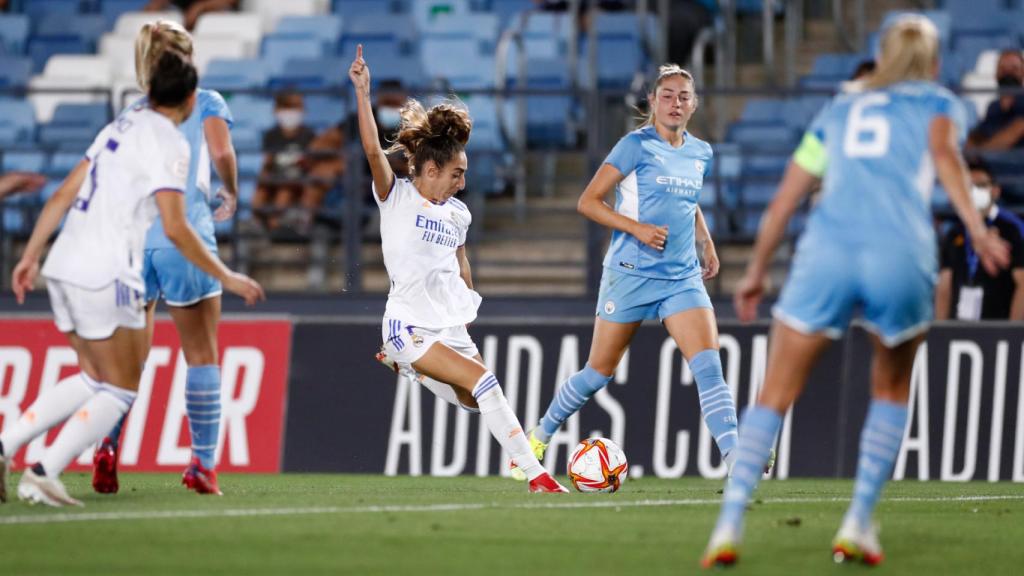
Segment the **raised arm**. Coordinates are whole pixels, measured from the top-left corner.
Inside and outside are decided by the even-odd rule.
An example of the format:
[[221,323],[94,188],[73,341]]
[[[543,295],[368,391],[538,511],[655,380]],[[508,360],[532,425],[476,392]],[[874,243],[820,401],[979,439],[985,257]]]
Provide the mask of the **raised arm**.
[[365,154],[369,163],[377,196],[382,201],[387,199],[394,181],[394,173],[380,144],[376,122],[373,114],[370,96],[370,71],[363,57],[362,45],[358,45],[356,57],[349,70],[349,76],[354,85],[357,101],[357,112],[360,136]]
[[645,224],[618,213],[605,202],[605,198],[624,178],[617,168],[605,162],[599,169],[578,200],[577,209],[580,214],[593,221],[604,226],[633,235],[645,244],[657,250],[663,250],[668,236],[668,228]]
[[969,195],[970,177],[962,158],[957,139],[957,130],[953,120],[944,116],[939,116],[932,121],[929,131],[929,147],[938,177],[958,215],[964,224],[982,265],[990,274],[995,275],[999,269],[1006,268],[1010,262],[1010,246],[996,234],[988,229],[974,206]]
[[231,139],[229,126],[223,118],[217,117],[209,117],[203,123],[204,136],[208,146],[211,160],[224,188],[216,192],[222,199],[222,203],[213,216],[218,221],[228,220],[234,213],[237,206],[238,192],[238,179],[237,156]]
[[48,241],[74,202],[88,172],[91,163],[83,158],[76,166],[53,195],[46,203],[40,214],[20,260],[12,273],[12,287],[19,305],[24,302],[25,293],[31,290],[39,271],[39,260]]

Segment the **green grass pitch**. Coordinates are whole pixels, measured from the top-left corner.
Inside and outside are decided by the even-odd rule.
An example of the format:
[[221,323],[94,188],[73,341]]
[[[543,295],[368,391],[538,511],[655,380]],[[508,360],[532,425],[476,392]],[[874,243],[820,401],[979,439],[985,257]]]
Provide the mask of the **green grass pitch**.
[[[178,485],[178,475],[123,474],[120,495],[93,495],[86,475],[69,473],[64,478],[71,494],[85,499],[85,509],[31,507],[13,500],[0,508],[0,575],[70,574],[435,574],[452,575],[699,574],[699,559],[717,512],[721,482],[694,479],[629,481],[617,495],[529,495],[522,484],[499,478],[392,478],[352,475],[225,475],[221,481],[226,497],[196,496]],[[748,531],[740,563],[728,572],[736,574],[988,574],[1024,574],[1024,486],[1004,483],[941,484],[909,481],[889,484],[879,511],[887,560],[880,568],[832,564],[828,545],[846,505],[852,482],[832,480],[764,481],[748,519]]]

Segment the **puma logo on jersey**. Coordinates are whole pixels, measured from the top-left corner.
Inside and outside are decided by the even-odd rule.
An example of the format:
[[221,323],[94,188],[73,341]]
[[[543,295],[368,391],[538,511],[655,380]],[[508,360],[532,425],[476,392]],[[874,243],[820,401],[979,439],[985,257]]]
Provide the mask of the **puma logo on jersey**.
[[666,162],[665,158],[660,155],[655,153],[653,156],[654,159],[661,164],[665,166]]

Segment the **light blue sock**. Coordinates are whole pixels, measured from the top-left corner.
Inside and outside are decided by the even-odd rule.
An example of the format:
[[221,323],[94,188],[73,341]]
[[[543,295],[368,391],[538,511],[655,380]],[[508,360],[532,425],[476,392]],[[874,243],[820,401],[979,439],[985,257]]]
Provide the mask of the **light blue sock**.
[[761,406],[754,406],[747,411],[740,426],[735,462],[732,469],[732,474],[725,488],[722,507],[718,521],[717,528],[731,527],[737,531],[741,530],[747,504],[762,475],[777,434],[782,424],[782,415],[771,409]]
[[730,390],[724,379],[719,351],[714,349],[706,349],[693,356],[689,364],[698,388],[699,402],[704,420],[724,458],[731,453],[737,442],[737,423],[735,403]]
[[221,391],[220,370],[217,365],[188,367],[186,383],[186,409],[189,420],[193,455],[199,458],[201,464],[204,468],[213,469],[215,465],[215,453],[218,439],[221,413],[220,395]]
[[588,363],[582,370],[572,375],[558,389],[546,412],[540,421],[540,425],[535,434],[542,442],[549,442],[551,437],[566,420],[580,409],[591,397],[608,384],[612,377],[603,375],[592,368]]
[[907,405],[880,400],[872,400],[860,439],[859,456],[853,498],[846,516],[855,518],[860,526],[868,526],[884,485],[890,476],[901,445],[907,419]]

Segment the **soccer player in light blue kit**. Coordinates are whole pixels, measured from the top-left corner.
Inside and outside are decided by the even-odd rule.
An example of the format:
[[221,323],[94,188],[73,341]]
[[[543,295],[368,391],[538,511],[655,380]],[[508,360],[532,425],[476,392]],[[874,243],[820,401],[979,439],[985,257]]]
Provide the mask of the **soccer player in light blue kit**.
[[[143,275],[146,282],[147,322],[151,342],[156,301],[162,296],[179,333],[183,353],[188,366],[186,382],[186,405],[192,445],[192,460],[183,475],[182,484],[200,494],[221,494],[215,472],[215,453],[219,437],[221,388],[216,331],[220,316],[222,287],[220,283],[186,260],[167,238],[161,221],[157,219],[147,235]],[[197,89],[194,113],[179,127],[190,144],[191,156],[186,194],[188,221],[212,253],[217,251],[213,219],[226,220],[233,215],[237,197],[237,163],[229,132],[232,116],[222,96],[214,91]],[[165,51],[172,50],[191,58],[193,49],[191,36],[181,26],[168,20],[143,25],[136,40],[137,83],[145,91],[151,67]],[[125,415],[95,453],[93,485],[96,492],[113,493],[118,490],[116,469],[118,444]],[[217,193],[222,202],[216,213],[211,213],[209,192],[211,157],[225,187]]]
[[[558,428],[611,380],[617,366],[643,319],[660,319],[688,362],[696,381],[703,418],[726,461],[731,463],[737,423],[734,399],[723,377],[715,316],[702,280],[716,276],[720,264],[698,202],[705,179],[711,174],[712,152],[710,145],[687,132],[685,127],[698,105],[692,75],[676,65],[662,66],[650,97],[651,112],[646,124],[619,140],[581,196],[577,209],[586,217],[613,230],[611,244],[605,258],[592,343],[587,365],[561,385],[538,426],[530,432],[531,447],[541,460],[551,438]],[[614,209],[603,200],[613,190],[617,190]],[[704,268],[697,256],[698,245],[703,248]]]
[[891,473],[904,434],[911,375],[915,354],[932,320],[937,246],[928,200],[937,175],[970,234],[982,266],[991,271],[1009,264],[1009,246],[987,230],[969,197],[969,178],[959,151],[965,132],[963,106],[953,95],[933,82],[938,70],[938,33],[929,20],[920,16],[906,16],[884,30],[877,71],[826,106],[813,121],[784,176],[776,196],[764,216],[752,259],[734,297],[739,318],[753,321],[766,284],[766,268],[795,209],[821,179],[823,192],[800,241],[788,280],[775,307],[767,372],[757,404],[744,414],[732,474],[725,488],[721,512],[702,562],[705,568],[737,561],[745,510],[786,413],[799,395],[817,358],[833,339],[844,333],[855,309],[860,308],[873,338],[872,399],[860,440],[860,452],[852,501],[832,545],[836,562],[859,561],[873,566],[884,559],[872,516],[882,488]]

